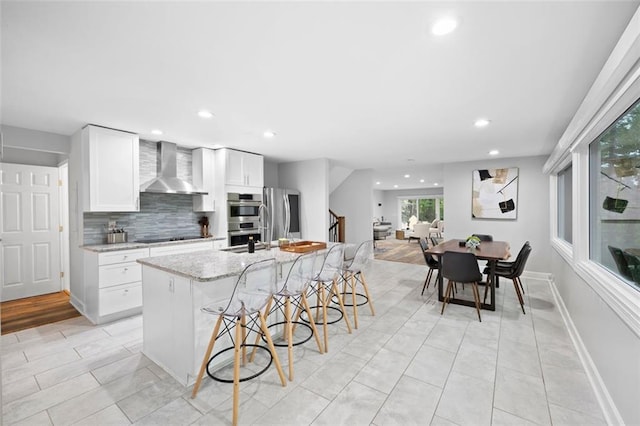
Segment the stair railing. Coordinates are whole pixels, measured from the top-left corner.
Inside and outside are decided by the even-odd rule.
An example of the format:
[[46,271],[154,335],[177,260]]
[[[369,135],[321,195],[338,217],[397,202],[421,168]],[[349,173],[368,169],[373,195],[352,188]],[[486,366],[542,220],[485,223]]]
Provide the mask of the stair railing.
[[329,208],[330,219],[329,236],[329,242],[345,242],[345,216],[340,216],[335,213]]

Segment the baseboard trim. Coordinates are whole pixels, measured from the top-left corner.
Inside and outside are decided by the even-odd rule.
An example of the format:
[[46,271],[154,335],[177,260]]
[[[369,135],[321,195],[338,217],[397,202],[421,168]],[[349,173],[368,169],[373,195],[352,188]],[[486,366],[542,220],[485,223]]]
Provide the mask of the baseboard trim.
[[549,282],[552,294],[558,306],[565,325],[587,375],[589,381],[605,417],[607,424],[624,424],[624,421],[619,412],[599,373],[595,364],[590,356],[588,351],[582,340],[578,331],[574,324],[552,277],[550,277]]
[[548,281],[552,281],[553,277],[551,273],[542,272],[528,271],[524,270],[526,271],[523,271],[522,276],[524,278],[540,280]]
[[97,323],[91,319],[86,313],[84,307],[84,303],[83,303],[73,295],[71,293],[70,297],[70,301],[69,301],[72,306],[86,318],[95,325]]

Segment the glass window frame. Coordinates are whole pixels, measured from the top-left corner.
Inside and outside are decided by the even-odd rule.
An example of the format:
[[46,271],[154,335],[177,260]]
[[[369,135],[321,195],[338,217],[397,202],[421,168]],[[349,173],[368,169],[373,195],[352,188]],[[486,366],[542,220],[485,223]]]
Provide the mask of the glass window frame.
[[420,218],[419,204],[420,206],[420,200],[434,200],[435,202],[434,211],[435,209],[435,219],[443,220],[444,204],[444,200],[443,195],[417,195],[413,196],[398,196],[397,200],[398,222],[398,229],[407,229],[407,221],[403,221],[403,202],[410,200],[415,202],[415,206],[417,206],[416,213],[416,217]]

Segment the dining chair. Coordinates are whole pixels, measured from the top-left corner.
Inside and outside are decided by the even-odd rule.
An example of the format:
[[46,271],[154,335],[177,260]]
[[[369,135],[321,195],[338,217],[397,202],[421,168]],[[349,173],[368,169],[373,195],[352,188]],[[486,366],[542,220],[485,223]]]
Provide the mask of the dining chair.
[[[525,247],[530,246],[530,242],[526,241],[521,248],[519,252],[514,261],[510,261],[498,260],[496,263],[496,268],[505,269],[512,268],[516,262],[521,261],[523,254],[524,256],[524,251]],[[519,277],[518,281],[522,294],[525,294],[525,290]],[[489,280],[489,273],[490,271],[488,266],[483,272],[487,277],[487,283]]]
[[[200,387],[205,370],[212,379],[223,382],[233,383],[233,425],[237,425],[239,405],[239,383],[256,377],[266,371],[272,362],[258,372],[251,371],[249,376],[240,378],[240,367],[246,365],[246,347],[254,345],[247,344],[248,333],[255,332],[259,329],[267,341],[268,351],[279,375],[283,387],[287,386],[286,381],[262,310],[268,303],[275,291],[276,281],[275,259],[267,259],[247,265],[238,278],[235,285],[231,298],[215,302],[201,308],[201,312],[218,316],[192,392],[191,398],[195,398]],[[234,351],[233,362],[233,380],[222,379],[210,371],[210,364],[218,356],[231,349]],[[233,347],[223,349],[211,357],[216,341],[227,335],[233,343]],[[223,332],[219,331],[224,324]]]
[[[314,251],[300,256],[296,259],[286,275],[276,286],[277,290],[267,304],[265,311],[266,318],[279,312],[284,316],[284,320],[270,324],[269,328],[283,325],[283,335],[285,343],[274,342],[274,346],[287,347],[289,363],[288,367],[289,381],[293,380],[294,373],[293,368],[293,347],[303,344],[314,337],[319,351],[322,355],[323,350],[313,316],[310,309],[306,295],[307,289],[315,273],[314,270],[317,252]],[[296,326],[301,326],[309,329],[310,334],[303,339],[294,342],[294,330]],[[309,318],[309,322],[293,321],[294,316],[299,318],[299,312],[304,310]],[[252,361],[256,351],[258,342],[262,337],[263,341],[267,337],[260,333],[256,337],[255,345],[250,360]],[[295,311],[292,312],[292,305]]]
[[[373,256],[373,241],[369,240],[361,243],[356,250],[353,258],[350,263],[343,265],[343,270],[341,275],[344,285],[350,287],[352,296],[352,303],[350,304],[343,300],[344,306],[353,306],[354,320],[354,328],[358,329],[358,306],[362,306],[368,303],[372,316],[375,316],[373,302],[369,292],[364,273],[364,271],[369,265]],[[365,294],[357,293],[357,284],[361,285]],[[357,301],[357,295],[365,301],[358,303]],[[346,287],[343,291],[344,298],[346,296]]]
[[[521,293],[522,285],[520,277],[522,274],[527,261],[532,249],[528,241],[523,245],[515,261],[511,263],[507,262],[501,266],[502,265],[496,265],[495,271],[495,275],[512,280],[523,314],[526,314],[524,307],[523,290]],[[484,298],[486,300],[488,289],[488,285],[485,289]]]
[[[316,318],[316,324],[319,320],[320,311],[322,312],[323,324],[324,352],[328,352],[328,325],[332,324],[344,319],[349,335],[352,332],[350,323],[348,318],[340,291],[338,290],[337,283],[341,276],[342,268],[344,260],[344,244],[337,243],[328,249],[319,272],[313,277],[307,291],[308,296],[316,295],[316,304],[315,308]],[[341,318],[328,322],[327,309],[336,309],[340,312]],[[340,308],[330,307],[330,302],[335,295]],[[296,315],[296,322],[300,316],[301,311]]]
[[637,256],[626,251],[623,251],[623,255],[625,260],[626,260],[628,269],[631,276],[631,280],[639,284],[640,284],[640,258]]
[[481,242],[484,241],[490,242],[493,241],[493,237],[492,235],[484,234],[476,234],[474,233],[475,236],[478,237]]
[[624,255],[624,252],[619,248],[608,245],[608,249],[612,256],[616,264],[619,273],[625,278],[629,280],[633,280],[633,278],[629,266],[627,259]]
[[480,304],[480,300],[478,288],[478,283],[482,278],[475,255],[473,253],[455,252],[446,251],[441,258],[441,270],[442,276],[448,280],[447,288],[444,295],[441,313],[442,316],[446,305],[452,297],[453,287],[454,283],[471,283],[475,305],[479,320],[481,323]]
[[420,246],[426,263],[429,269],[424,283],[421,295],[425,295],[424,294],[425,289],[429,287],[431,278],[434,270],[438,270],[438,274],[436,276],[436,283],[439,278],[440,272],[440,266],[439,261],[435,259],[432,255],[426,253],[429,247],[425,237],[421,237],[419,241]]

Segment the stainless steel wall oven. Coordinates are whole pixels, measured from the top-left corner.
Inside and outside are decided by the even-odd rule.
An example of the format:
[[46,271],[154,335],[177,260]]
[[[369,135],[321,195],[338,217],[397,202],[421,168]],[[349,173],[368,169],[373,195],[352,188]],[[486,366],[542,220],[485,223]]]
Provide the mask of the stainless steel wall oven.
[[229,246],[235,246],[247,244],[251,235],[254,241],[261,240],[261,234],[259,222],[259,209],[262,202],[262,198],[261,194],[251,194],[227,193],[227,210],[228,236]]

